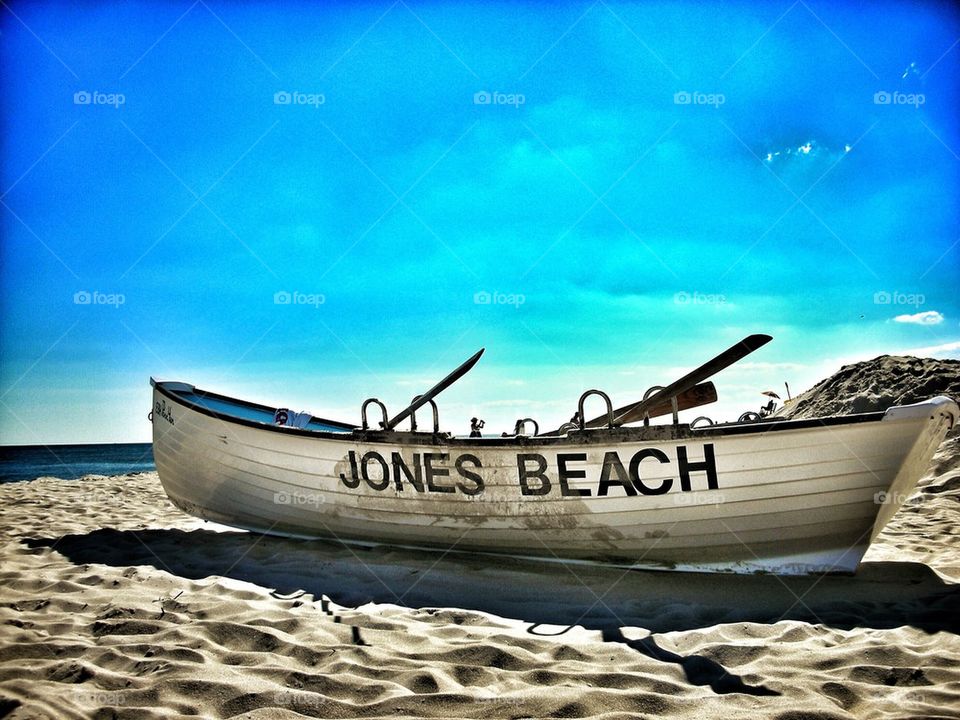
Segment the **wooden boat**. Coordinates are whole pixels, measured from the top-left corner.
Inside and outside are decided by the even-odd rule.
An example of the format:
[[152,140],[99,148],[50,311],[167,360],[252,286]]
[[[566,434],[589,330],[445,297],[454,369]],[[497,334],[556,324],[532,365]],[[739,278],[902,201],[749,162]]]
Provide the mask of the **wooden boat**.
[[[395,430],[378,400],[366,401],[361,426],[304,415],[299,415],[205,391],[185,383],[153,381],[153,452],[163,488],[175,506],[200,518],[265,534],[600,562],[634,567],[791,574],[855,571],[869,545],[915,487],[945,433],[960,419],[957,403],[944,397],[873,413],[808,420],[763,419],[759,421],[695,427],[678,423],[634,427],[618,426],[608,399],[608,426],[592,427],[581,421],[551,433],[497,437],[455,437],[439,431],[435,405],[432,431]],[[366,408],[379,404],[384,419],[380,429],[368,427]]]

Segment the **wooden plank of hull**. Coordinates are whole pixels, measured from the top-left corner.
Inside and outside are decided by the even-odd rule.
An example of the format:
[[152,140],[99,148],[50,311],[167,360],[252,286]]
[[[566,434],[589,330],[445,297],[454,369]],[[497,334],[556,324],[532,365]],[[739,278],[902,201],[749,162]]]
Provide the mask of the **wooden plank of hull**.
[[[712,438],[707,436],[652,443],[624,443],[608,448],[589,443],[540,448],[522,445],[457,444],[456,448],[426,444],[397,446],[335,438],[316,438],[235,424],[177,405],[175,423],[154,420],[154,450],[159,475],[169,497],[182,509],[204,518],[257,531],[305,537],[330,537],[413,546],[424,546],[562,557],[641,565],[684,564],[700,568],[767,569],[778,571],[853,571],[872,538],[890,515],[896,504],[877,505],[875,494],[892,489],[906,496],[946,427],[923,417]],[[379,474],[351,489],[340,477],[352,478],[348,452],[377,451],[387,460],[396,451],[412,466],[413,453],[471,454],[480,460],[485,486],[481,494],[417,492],[408,481],[377,491]],[[653,489],[669,481],[675,486],[664,494],[627,496],[625,488],[615,484],[604,497],[596,496],[605,453],[614,450],[625,467],[636,452],[652,446],[662,451],[671,462],[642,462],[644,484]],[[542,496],[521,496],[516,454],[537,451],[546,461],[553,492]],[[705,472],[691,471],[689,492],[677,488],[678,446],[686,447],[692,463],[703,461],[706,442],[713,442],[719,487],[708,490]],[[583,453],[587,460],[567,464],[586,475],[566,481],[571,491],[590,491],[590,496],[562,496],[558,489],[558,455]],[[451,488],[458,477],[448,461],[451,475],[438,480]]]

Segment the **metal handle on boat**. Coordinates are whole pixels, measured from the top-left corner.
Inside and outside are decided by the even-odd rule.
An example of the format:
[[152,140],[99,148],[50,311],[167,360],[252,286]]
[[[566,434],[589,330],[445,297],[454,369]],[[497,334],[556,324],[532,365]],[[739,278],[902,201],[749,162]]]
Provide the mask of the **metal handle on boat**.
[[579,425],[573,422],[564,423],[558,430],[556,434],[562,435],[567,433],[571,430],[578,429]]
[[[679,425],[679,416],[678,418],[679,409],[678,405],[679,403],[677,395],[673,395],[670,399],[672,412],[672,421],[674,425]],[[643,400],[645,401],[654,394],[664,389],[664,386],[653,386],[644,393]],[[643,420],[644,422],[644,426],[649,426],[650,417],[648,413],[645,413]]]
[[700,421],[705,421],[707,426],[710,426],[714,424],[713,420],[706,416],[699,416],[693,420],[690,424],[690,428],[693,430]]
[[533,437],[537,436],[539,433],[539,424],[533,418],[524,418],[517,421],[516,426],[516,435],[526,435],[525,430],[527,422],[533,423],[534,429]]
[[[438,407],[432,398],[428,400],[428,402],[432,408],[433,420],[433,433],[439,433],[439,422]],[[410,415],[411,427],[411,432],[415,432],[417,429],[416,416],[416,411],[411,411]],[[415,404],[423,395],[417,395],[411,400],[411,404]]]
[[[655,393],[663,389],[666,386],[650,386],[644,394],[642,400],[645,401]],[[650,422],[649,414],[645,413],[643,418],[644,426],[649,426]],[[674,397],[673,403],[673,407],[676,408],[676,401]],[[676,423],[676,416],[673,421]]]
[[590,389],[582,394],[578,403],[578,408],[579,430],[585,431],[584,408],[585,399],[591,395],[599,395],[605,402],[607,410],[607,416],[608,420],[607,425],[610,429],[614,427],[614,419],[612,403],[608,395],[604,392],[598,389]]
[[369,426],[367,418],[367,408],[369,404],[374,403],[378,405],[381,410],[383,419],[382,427],[386,427],[388,420],[388,415],[385,405],[378,398],[370,398],[363,402],[361,411],[362,421],[362,429],[365,430],[369,429]]
[[651,386],[644,394],[642,400],[646,401],[650,397],[656,392],[663,389],[665,386]]

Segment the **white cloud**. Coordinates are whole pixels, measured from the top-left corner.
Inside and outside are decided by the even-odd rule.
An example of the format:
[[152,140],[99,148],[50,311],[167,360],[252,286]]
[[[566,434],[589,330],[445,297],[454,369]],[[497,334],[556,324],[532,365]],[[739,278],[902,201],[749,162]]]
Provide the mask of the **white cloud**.
[[931,310],[912,314],[899,315],[894,318],[894,322],[924,325],[935,325],[944,322],[944,317],[940,312]]
[[822,145],[815,140],[812,139],[795,147],[788,147],[773,151],[768,151],[765,155],[766,162],[786,162],[786,158],[806,156],[813,157],[821,155],[829,159],[838,159],[851,151],[853,146],[848,143],[843,145],[842,151]]
[[935,357],[939,356],[950,357],[957,357],[960,352],[960,341],[956,341],[939,345],[908,349],[895,353],[899,355],[909,355],[921,357]]
[[758,371],[797,371],[806,369],[810,366],[802,363],[788,362],[740,362],[733,366],[737,369],[751,372]]

